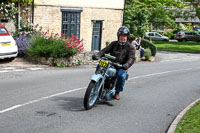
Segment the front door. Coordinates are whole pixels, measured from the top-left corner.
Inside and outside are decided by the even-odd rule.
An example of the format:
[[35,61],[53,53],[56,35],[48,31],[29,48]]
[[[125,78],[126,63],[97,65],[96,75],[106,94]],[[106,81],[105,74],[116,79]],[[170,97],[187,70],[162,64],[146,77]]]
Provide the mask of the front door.
[[101,48],[101,40],[102,26],[102,21],[93,21],[93,25],[92,40],[92,46],[91,50],[93,51],[96,50],[100,50]]

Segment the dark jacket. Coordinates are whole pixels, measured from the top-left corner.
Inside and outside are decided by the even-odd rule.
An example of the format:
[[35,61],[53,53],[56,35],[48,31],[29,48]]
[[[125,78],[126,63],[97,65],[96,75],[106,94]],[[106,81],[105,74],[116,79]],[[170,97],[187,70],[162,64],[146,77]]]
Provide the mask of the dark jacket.
[[127,64],[127,68],[124,69],[126,69],[130,68],[134,63],[135,56],[135,52],[133,46],[129,43],[128,42],[124,45],[122,46],[117,42],[119,41],[115,41],[111,42],[108,46],[101,50],[98,54],[101,58],[102,57],[104,53],[111,53],[109,54],[116,57],[116,61],[114,62],[116,62],[123,65],[123,64]]

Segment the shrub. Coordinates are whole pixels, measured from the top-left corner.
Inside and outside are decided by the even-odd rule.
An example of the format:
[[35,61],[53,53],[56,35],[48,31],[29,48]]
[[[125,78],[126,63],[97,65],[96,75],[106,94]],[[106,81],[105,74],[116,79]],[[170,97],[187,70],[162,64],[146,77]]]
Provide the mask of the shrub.
[[133,39],[134,35],[132,34],[130,34],[129,40],[130,42],[134,40]]
[[174,39],[174,35],[173,30],[168,30],[168,31],[163,34],[171,39]]
[[145,39],[142,39],[141,44],[142,47],[146,49],[149,48],[151,51],[151,55],[154,56],[156,55],[157,49],[154,45],[152,45],[154,44],[149,41]]
[[81,52],[83,49],[83,42],[78,40],[78,39],[76,36],[72,35],[72,37],[68,37],[64,35],[61,36],[61,37],[57,34],[49,36],[47,36],[48,32],[44,33],[36,34],[33,38],[33,45],[27,48],[26,54],[29,56],[36,56],[48,58],[51,57],[55,58],[55,59],[64,57],[65,58],[69,58],[69,57]]
[[15,40],[17,44],[19,56],[23,56],[24,55],[27,48],[29,46],[33,45],[33,42],[31,37],[24,34],[20,34],[19,37],[14,37]]
[[63,61],[60,62],[59,59],[53,58],[52,65],[58,67],[66,67],[66,63]]
[[148,47],[147,50],[146,48],[144,54],[145,60],[150,60],[151,55],[151,51]]
[[15,5],[15,3],[2,3],[4,2],[0,3],[0,13],[2,18],[5,19],[13,19],[15,22],[16,19],[17,9]]
[[17,32],[12,33],[12,35],[13,35],[18,47],[19,56],[24,56],[25,54],[25,52],[29,45],[33,45],[32,35],[33,37],[36,34],[41,33],[42,28],[41,26],[39,30],[37,30],[37,29],[39,25],[38,24],[34,26],[35,25],[27,23],[25,24],[26,23],[21,23],[21,29],[16,31]]
[[81,65],[82,63],[82,61],[80,60],[78,60],[78,65]]
[[28,35],[31,36],[41,32],[42,31],[42,27],[39,27],[38,23],[37,25],[30,24],[23,19],[21,20],[20,21],[20,29],[18,29],[13,33],[11,34],[15,37],[20,36],[22,34]]
[[185,26],[186,30],[189,31],[193,31],[193,28],[192,23],[186,23]]

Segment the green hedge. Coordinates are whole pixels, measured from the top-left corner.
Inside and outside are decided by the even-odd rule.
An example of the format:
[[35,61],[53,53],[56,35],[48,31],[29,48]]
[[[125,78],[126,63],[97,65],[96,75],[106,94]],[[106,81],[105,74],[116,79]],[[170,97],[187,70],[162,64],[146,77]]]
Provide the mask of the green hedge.
[[145,39],[142,39],[141,44],[142,47],[146,49],[149,48],[151,51],[151,55],[154,56],[156,55],[157,50],[156,46],[153,46],[155,45],[151,42]]
[[57,34],[49,36],[45,35],[47,34],[40,33],[33,36],[33,45],[32,45],[27,48],[25,53],[29,56],[36,56],[48,58],[50,57],[59,58],[68,58],[79,53],[83,50],[83,45],[82,41],[79,41],[77,37],[73,35],[70,37],[60,36]]

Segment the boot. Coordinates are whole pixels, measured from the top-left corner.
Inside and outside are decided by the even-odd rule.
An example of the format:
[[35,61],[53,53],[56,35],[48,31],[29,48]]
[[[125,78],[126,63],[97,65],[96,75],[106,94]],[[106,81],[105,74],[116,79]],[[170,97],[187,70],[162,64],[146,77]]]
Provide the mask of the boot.
[[116,100],[120,100],[119,92],[116,92],[114,97]]

